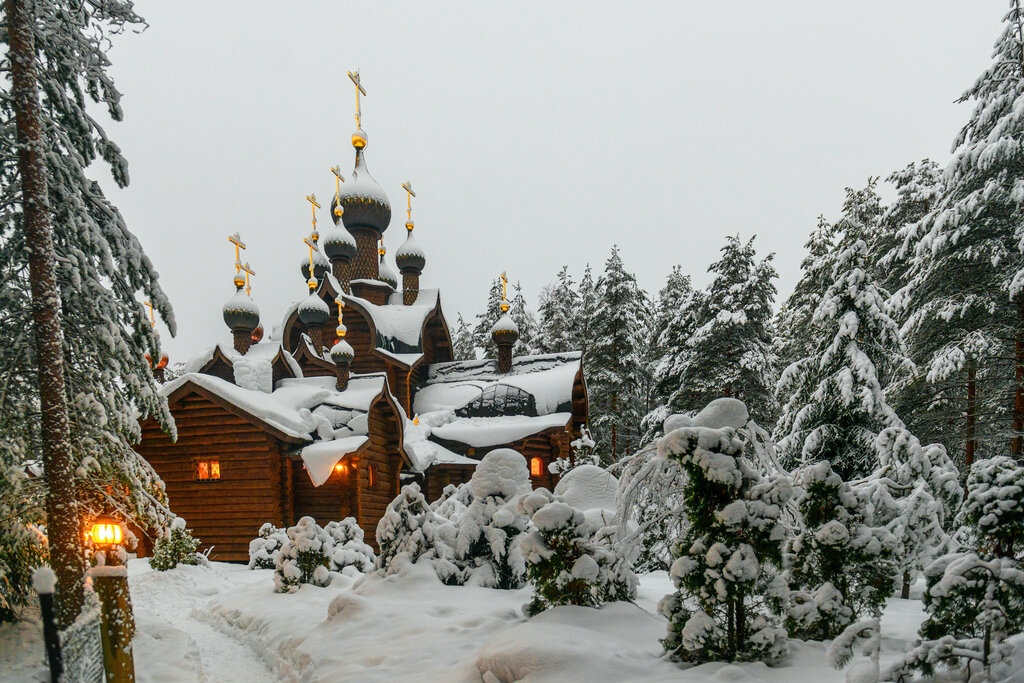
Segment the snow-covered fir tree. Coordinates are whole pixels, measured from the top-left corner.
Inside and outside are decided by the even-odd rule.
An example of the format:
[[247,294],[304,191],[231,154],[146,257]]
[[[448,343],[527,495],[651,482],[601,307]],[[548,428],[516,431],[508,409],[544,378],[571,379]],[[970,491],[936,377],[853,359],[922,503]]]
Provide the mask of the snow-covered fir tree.
[[[72,458],[78,463],[79,515],[96,514],[114,509],[155,540],[172,520],[161,481],[130,445],[140,437],[137,416],[154,416],[172,432],[165,401],[158,396],[147,357],[160,360],[159,342],[141,302],[149,300],[173,334],[175,325],[169,302],[158,284],[156,271],[119,212],[95,182],[93,162],[102,157],[120,187],[128,185],[127,162],[101,125],[98,113],[104,108],[114,121],[122,120],[121,94],[112,81],[107,54],[110,34],[145,26],[129,1],[117,0],[98,6],[39,0],[33,4],[41,119],[60,296],[64,371],[71,421]],[[40,413],[33,346],[26,245],[21,225],[20,186],[15,154],[4,154],[0,163],[0,188],[4,209],[0,213],[0,336],[5,340],[0,355],[5,390],[0,393],[0,465],[5,479],[40,457]],[[3,488],[0,495],[14,495],[17,515],[0,514],[0,525],[18,527],[42,521],[37,512],[44,490],[36,486]],[[12,99],[0,100],[0,125],[7,149],[15,149]]]
[[551,473],[562,476],[576,468],[585,465],[598,465],[600,459],[596,449],[596,444],[588,427],[584,425],[581,430],[581,436],[570,442],[570,454],[566,457],[558,457],[547,467]]
[[196,552],[200,541],[191,535],[191,530],[187,529],[185,520],[176,516],[168,529],[156,541],[150,563],[151,567],[159,571],[166,571],[174,568],[180,564],[190,565],[205,564],[206,558]]
[[557,279],[542,290],[538,310],[539,314],[538,349],[544,353],[551,353],[577,350],[579,336],[576,327],[576,320],[579,313],[579,296],[575,288],[567,266],[563,266],[557,275]]
[[[537,322],[534,315],[529,309],[519,283],[507,289],[506,294],[509,305],[509,315],[519,328],[519,337],[513,349],[513,355],[527,355],[533,352],[537,327]],[[493,326],[502,315],[501,305],[502,301],[502,282],[499,277],[492,285],[488,295],[487,306],[483,313],[477,314],[477,323],[472,332],[475,347],[484,350],[484,357],[497,358],[497,346],[492,337]]]
[[500,306],[502,301],[502,280],[498,278],[491,283],[485,307],[482,312],[476,315],[476,323],[472,330],[474,345],[477,349],[482,349],[484,358],[497,358],[497,346],[493,341],[491,332],[494,325],[502,314]]
[[523,456],[511,449],[496,449],[485,455],[475,469],[469,484],[472,499],[459,519],[454,539],[454,555],[456,563],[465,570],[467,585],[506,589],[518,588],[526,579],[526,568],[518,538],[528,527],[529,519],[516,509],[518,496],[532,491],[527,463]]
[[889,668],[886,680],[909,680],[914,671],[930,677],[942,670],[965,672],[970,680],[996,680],[1009,673],[1005,661],[1010,649],[1006,637],[1024,631],[1024,570],[1020,561],[1024,552],[1024,467],[1009,457],[997,456],[975,462],[967,479],[967,493],[960,519],[969,533],[964,549],[937,558],[926,569],[927,588],[924,599],[927,616],[919,631],[920,639],[904,658]]
[[339,521],[331,521],[323,528],[330,542],[330,563],[329,567],[331,571],[343,572],[350,567],[361,573],[370,572],[375,566],[376,558],[372,548],[364,542],[364,532],[354,517],[349,517]]
[[432,511],[421,492],[418,484],[413,483],[402,487],[400,493],[388,506],[377,527],[376,536],[379,552],[376,559],[377,567],[386,572],[391,571],[391,566],[401,554],[409,561],[414,562],[431,548],[433,541],[429,527],[432,516]]
[[[1024,236],[1020,190],[1024,183],[1024,148],[1020,145],[1024,123],[1024,52],[1020,49],[1024,22],[1020,0],[1010,0],[1002,32],[994,46],[992,63],[958,101],[974,103],[973,113],[954,141],[952,158],[945,170],[941,199],[910,236],[916,245],[912,279],[907,288],[904,306],[910,315],[904,328],[929,380],[940,397],[961,404],[950,413],[967,412],[955,424],[977,448],[977,458],[1004,452],[1008,444],[1019,458],[1022,452],[1020,434],[1024,427],[1024,400],[1016,401],[1017,386],[1014,375],[1024,364],[1024,255],[1020,246]],[[965,396],[969,387],[974,392],[973,402]]]
[[523,608],[529,617],[559,605],[576,605],[594,607],[610,601],[631,600],[635,597],[636,579],[625,558],[611,541],[610,535],[593,528],[582,511],[576,509],[546,489],[542,488],[520,498],[517,504],[518,511],[532,520],[533,528],[520,539],[528,577],[534,588],[533,600]]
[[652,368],[652,406],[643,420],[644,442],[649,442],[661,434],[662,423],[672,412],[668,401],[681,385],[682,375],[687,362],[688,342],[694,328],[694,294],[689,275],[683,274],[680,266],[674,266],[658,296],[650,336],[651,342],[648,363]]
[[801,528],[788,542],[785,552],[786,571],[791,590],[786,627],[791,636],[814,640],[833,639],[852,623],[867,615],[878,618],[885,601],[894,589],[897,567],[892,558],[897,540],[885,527],[874,527],[865,523],[860,501],[850,486],[833,471],[827,460],[805,466],[795,474],[796,500],[801,516]]
[[912,363],[906,358],[898,327],[889,315],[886,298],[874,284],[866,268],[867,246],[856,227],[844,220],[842,228],[846,236],[832,268],[832,282],[815,311],[812,323],[817,338],[812,354],[792,363],[782,374],[777,391],[788,396],[776,429],[776,436],[785,461],[791,464],[826,459],[840,476],[848,479],[865,475],[876,469],[875,438],[884,428],[904,425],[886,401],[885,391],[893,377],[912,370]]
[[688,477],[685,499],[689,527],[676,549],[676,558],[670,572],[677,589],[659,602],[659,612],[668,619],[668,634],[662,642],[670,659],[696,663],[711,661],[780,661],[788,652],[786,634],[774,612],[789,594],[781,572],[782,546],[786,536],[781,510],[793,492],[787,476],[762,477],[742,455],[743,444],[733,427],[684,427],[669,432],[658,443],[659,455],[678,461]]
[[693,332],[687,341],[684,358],[678,384],[667,400],[671,413],[693,410],[720,396],[740,398],[749,406],[758,421],[769,425],[775,414],[773,389],[776,381],[771,345],[772,304],[776,293],[774,280],[777,276],[770,254],[759,262],[755,260],[753,238],[744,244],[738,236],[730,236],[721,250],[722,258],[708,268],[715,278],[694,302]]
[[597,307],[590,328],[591,343],[585,361],[588,368],[589,405],[592,429],[600,454],[610,463],[639,446],[640,423],[644,414],[641,409],[644,361],[642,352],[649,325],[646,295],[638,286],[634,276],[626,270],[616,245],[605,265],[605,271],[596,288]]
[[280,529],[269,523],[264,523],[260,528],[256,538],[249,542],[249,561],[247,565],[249,569],[274,569],[276,565],[276,555],[281,548],[288,539],[285,529]]
[[453,360],[459,361],[464,360],[476,360],[476,348],[473,334],[460,313],[457,319],[454,333],[452,339],[452,346]]
[[528,355],[537,352],[536,340],[538,323],[535,316],[528,306],[525,297],[522,292],[521,284],[516,281],[510,300],[509,315],[516,324],[519,331],[519,336],[513,350],[513,355]]
[[574,348],[583,352],[583,356],[585,360],[590,358],[590,351],[593,341],[593,324],[599,304],[596,282],[594,281],[590,264],[588,263],[585,268],[578,287],[578,293],[579,307],[577,313],[574,317],[574,325],[577,335]]
[[305,516],[286,530],[287,540],[275,555],[275,593],[293,593],[306,583],[322,587],[330,584],[330,557],[331,541],[324,529],[319,526],[312,517]]

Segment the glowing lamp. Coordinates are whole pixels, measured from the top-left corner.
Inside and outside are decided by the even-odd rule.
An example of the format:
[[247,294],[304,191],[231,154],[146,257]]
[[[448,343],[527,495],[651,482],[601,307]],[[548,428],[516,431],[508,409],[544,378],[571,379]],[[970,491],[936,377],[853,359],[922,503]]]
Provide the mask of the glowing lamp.
[[119,522],[109,515],[101,515],[94,520],[90,530],[90,536],[94,545],[103,551],[121,543],[123,536],[122,528]]
[[344,474],[347,472],[347,465],[343,463],[339,463],[335,465],[334,470],[339,473]]

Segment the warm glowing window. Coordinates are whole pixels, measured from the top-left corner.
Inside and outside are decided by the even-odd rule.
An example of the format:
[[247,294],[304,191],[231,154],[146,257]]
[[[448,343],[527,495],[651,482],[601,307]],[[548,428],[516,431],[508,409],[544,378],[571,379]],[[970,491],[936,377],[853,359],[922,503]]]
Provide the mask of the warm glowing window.
[[372,487],[375,485],[375,468],[372,464],[368,468],[368,485]]
[[196,478],[200,481],[214,481],[220,479],[220,467],[219,460],[200,460],[196,462]]
[[542,475],[543,469],[543,463],[540,457],[533,457],[530,461],[530,474],[534,477],[538,477]]

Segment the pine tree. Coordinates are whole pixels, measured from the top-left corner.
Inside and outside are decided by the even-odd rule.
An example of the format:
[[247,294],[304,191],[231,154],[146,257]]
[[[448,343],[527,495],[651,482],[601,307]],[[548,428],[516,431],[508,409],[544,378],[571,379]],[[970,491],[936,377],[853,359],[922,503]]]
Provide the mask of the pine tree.
[[977,394],[966,399],[968,408],[974,407],[975,430],[967,440],[976,442],[981,457],[1003,451],[1008,440],[1013,454],[1021,457],[1024,426],[1024,395],[1020,389],[1024,375],[1024,256],[1021,249],[1024,232],[1020,187],[1024,184],[1024,148],[1020,145],[1024,126],[1024,110],[1019,105],[1024,95],[1024,19],[1020,0],[1010,0],[1002,32],[993,50],[993,63],[958,100],[975,102],[973,113],[954,141],[953,157],[945,171],[942,198],[922,223],[916,246],[913,281],[908,286],[906,309],[911,312],[905,328],[916,349],[927,359],[924,368],[927,379],[944,391],[950,400],[964,400],[967,384],[973,384]]
[[575,335],[571,336],[573,349],[582,351],[585,363],[589,363],[590,355],[590,350],[593,344],[593,332],[594,320],[598,307],[598,296],[596,284],[593,278],[591,266],[587,263],[578,288],[579,307],[573,318]]
[[886,427],[903,427],[903,423],[888,404],[884,391],[893,377],[912,366],[905,356],[898,328],[889,315],[886,299],[874,284],[866,268],[867,246],[855,227],[844,219],[841,227],[848,236],[836,259],[832,272],[832,283],[816,309],[812,321],[817,339],[813,353],[791,364],[783,373],[779,386],[780,394],[789,396],[776,429],[776,436],[785,461],[791,464],[826,459],[840,476],[847,479],[865,475],[876,469],[875,438]]
[[763,478],[742,455],[743,443],[733,428],[685,427],[670,432],[657,445],[660,456],[677,461],[689,477],[684,498],[689,527],[675,550],[676,557],[670,572],[678,591],[660,601],[658,611],[668,619],[668,634],[662,642],[670,659],[696,663],[711,661],[779,661],[789,652],[785,634],[773,612],[789,593],[780,572],[781,552],[786,533],[781,517],[783,507],[793,492],[787,476]]
[[519,329],[519,337],[513,349],[513,354],[518,356],[523,355],[529,355],[536,352],[537,321],[535,315],[530,311],[522,291],[520,283],[516,282],[510,302],[509,314]]
[[[162,484],[151,468],[129,445],[140,437],[138,417],[154,416],[173,433],[165,400],[158,395],[147,357],[160,359],[157,337],[137,296],[147,298],[174,333],[174,318],[151,263],[117,211],[86,172],[98,156],[108,164],[119,186],[128,184],[127,163],[86,106],[87,98],[105,106],[112,119],[121,120],[120,95],[107,71],[110,63],[105,54],[109,34],[145,24],[126,0],[115,0],[99,6],[37,0],[33,28],[42,105],[40,112],[49,208],[54,229],[62,334],[52,338],[62,342],[66,393],[71,409],[70,472],[54,472],[58,479],[76,484],[78,506],[74,514],[84,516],[113,508],[155,539],[171,520]],[[6,390],[0,393],[0,460],[6,469],[40,457],[40,394],[32,379],[39,361],[30,344],[30,251],[22,229],[26,216],[14,208],[0,214],[0,330],[5,343],[0,352],[0,370]],[[9,155],[0,164],[1,193],[9,205],[19,198],[18,173]],[[9,147],[13,148],[12,100],[0,100],[0,120]],[[79,561],[55,557],[56,571],[81,580]],[[57,520],[50,520],[50,532],[57,533]],[[75,501],[65,501],[65,508],[76,509]]]
[[777,277],[770,254],[760,262],[755,261],[753,238],[744,245],[737,236],[730,236],[721,250],[722,258],[708,269],[715,279],[694,303],[694,330],[687,343],[686,360],[679,381],[668,401],[671,412],[684,412],[706,404],[717,397],[736,397],[751,406],[756,422],[771,424],[775,412],[774,397],[775,373],[771,345],[772,305],[776,291],[773,280]]
[[457,361],[470,360],[476,360],[476,348],[473,335],[460,313],[457,320],[455,333],[453,337],[453,359]]
[[552,353],[576,350],[577,331],[575,325],[579,307],[579,296],[575,289],[566,265],[559,272],[556,281],[548,285],[542,291],[539,309],[540,320],[538,338],[539,349],[544,353]]
[[692,331],[692,303],[694,296],[689,275],[683,274],[680,266],[674,266],[659,294],[651,324],[646,361],[650,383],[647,414],[643,418],[643,442],[649,442],[661,434],[661,425],[671,412],[668,403],[669,398],[680,385],[682,372],[686,362],[687,342]]
[[643,365],[641,353],[648,323],[646,294],[638,287],[634,276],[626,271],[616,245],[606,263],[605,271],[596,288],[597,306],[591,328],[592,342],[585,360],[588,367],[588,380],[592,431],[600,453],[612,463],[624,453],[632,452],[638,445],[640,434],[639,428],[642,417],[641,373]]

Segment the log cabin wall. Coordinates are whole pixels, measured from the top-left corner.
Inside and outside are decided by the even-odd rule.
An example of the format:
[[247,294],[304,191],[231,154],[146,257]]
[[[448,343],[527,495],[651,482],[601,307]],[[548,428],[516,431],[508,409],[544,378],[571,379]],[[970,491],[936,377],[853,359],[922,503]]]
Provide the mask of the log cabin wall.
[[[201,542],[200,551],[212,547],[211,559],[226,561],[248,561],[248,542],[254,538],[263,522],[284,526],[287,498],[283,494],[284,469],[281,443],[262,430],[198,394],[188,394],[172,406],[178,432],[178,441],[173,443],[152,418],[142,423],[142,441],[136,449],[153,467],[165,483],[172,511],[186,520],[187,525]],[[220,470],[220,479],[199,482],[197,462],[217,460]]]
[[439,499],[445,487],[450,484],[459,485],[468,482],[476,468],[463,465],[436,465],[427,470],[423,491],[428,503],[432,503]]
[[370,440],[361,450],[357,468],[358,489],[357,494],[357,519],[364,532],[366,542],[379,551],[375,537],[377,525],[389,505],[399,493],[402,459],[399,450],[397,418],[385,400],[377,400],[368,413]]
[[355,471],[347,459],[341,463],[342,470],[335,469],[327,481],[319,487],[314,487],[308,473],[300,460],[292,462],[292,489],[294,497],[294,519],[289,523],[293,524],[302,516],[312,516],[319,525],[323,526],[332,521],[339,521],[351,516],[356,516],[354,483],[355,479]]

